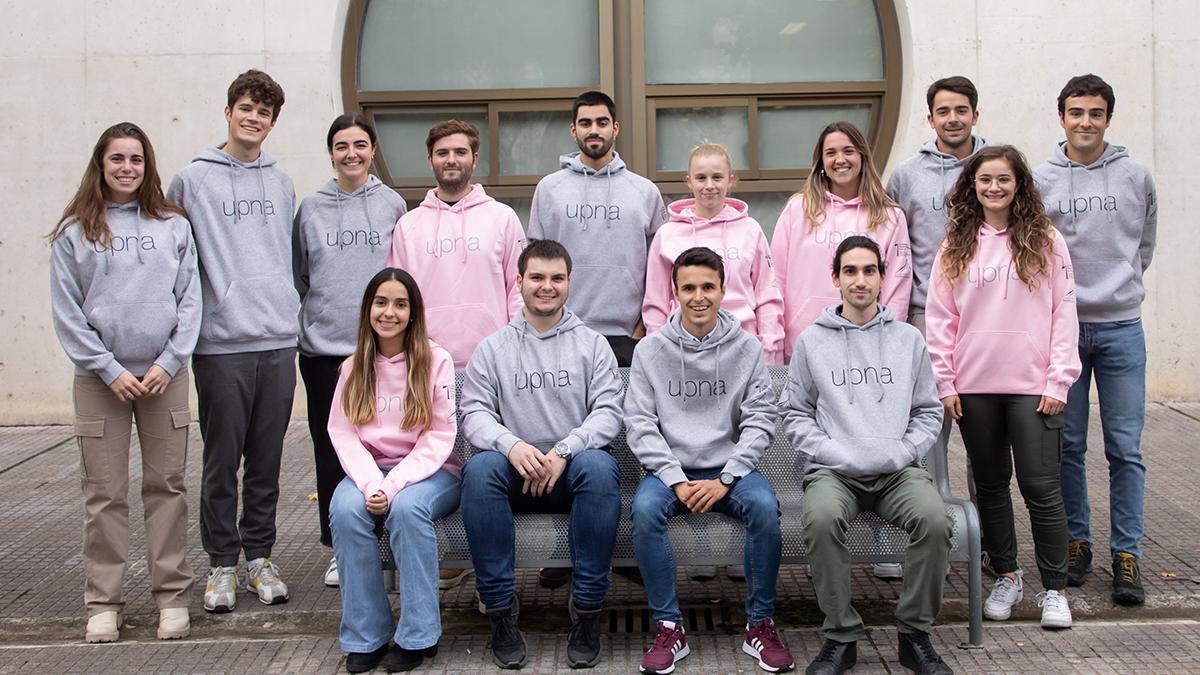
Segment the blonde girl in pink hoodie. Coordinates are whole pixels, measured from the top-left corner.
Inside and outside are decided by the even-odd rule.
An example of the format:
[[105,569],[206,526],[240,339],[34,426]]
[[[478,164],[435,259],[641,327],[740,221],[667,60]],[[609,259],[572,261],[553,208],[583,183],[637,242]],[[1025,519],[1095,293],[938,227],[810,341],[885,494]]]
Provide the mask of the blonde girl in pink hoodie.
[[880,293],[879,302],[888,307],[899,321],[906,321],[912,282],[912,272],[907,223],[903,211],[886,193],[872,159],[870,147],[860,130],[848,121],[830,123],[823,129],[813,150],[810,174],[801,191],[790,200],[778,219],[771,243],[771,253],[784,305],[785,357],[789,359],[795,340],[819,315],[824,308],[841,302],[836,289],[829,281],[829,272],[835,250],[841,241],[851,235],[866,235],[879,244],[888,273]]
[[[456,431],[453,360],[448,352],[427,338],[424,302],[414,279],[404,270],[388,267],[372,277],[362,297],[355,352],[341,367],[329,419],[328,433],[346,475],[333,494],[330,511],[334,551],[339,564],[342,607],[340,638],[350,672],[366,672],[381,664],[389,671],[410,670],[436,653],[441,631],[438,590],[438,554],[433,522],[458,508],[461,491],[461,464],[453,453]],[[379,522],[386,524],[399,573],[401,614],[398,624],[393,618],[380,566],[375,527]]]
[[721,306],[739,319],[742,328],[758,338],[763,347],[768,365],[782,364],[785,352],[789,351],[783,341],[782,317],[783,302],[772,266],[770,247],[759,223],[748,215],[746,202],[726,196],[736,182],[729,153],[722,145],[706,141],[691,151],[685,181],[694,197],[673,202],[668,207],[669,221],[660,228],[652,241],[648,256],[646,288],[642,312],[647,334],[661,328],[678,305],[674,298],[671,269],[680,252],[702,245],[717,252],[724,260],[726,293]]
[[1052,227],[1027,164],[1019,152],[1011,146],[989,146],[969,159],[947,201],[948,233],[933,263],[927,306],[927,340],[937,386],[947,416],[957,420],[974,473],[983,540],[993,568],[999,576],[983,610],[987,619],[1009,619],[1012,607],[1023,598],[1023,583],[1016,559],[1017,551],[1010,486],[1013,470],[1030,515],[1036,560],[1044,592],[1038,595],[1043,628],[1068,628],[1073,620],[1066,600],[1068,544],[1067,525],[1060,483],[1060,459],[1064,408],[1069,388],[1080,373],[1075,289],[1070,258],[1065,241]]

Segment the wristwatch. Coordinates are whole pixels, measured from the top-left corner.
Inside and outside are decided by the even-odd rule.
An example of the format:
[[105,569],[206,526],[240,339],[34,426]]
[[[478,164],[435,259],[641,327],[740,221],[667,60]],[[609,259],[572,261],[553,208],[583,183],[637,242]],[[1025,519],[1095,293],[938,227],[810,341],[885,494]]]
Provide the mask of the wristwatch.
[[572,451],[568,444],[562,441],[558,441],[552,448],[553,452],[561,458],[568,461],[572,455]]
[[720,483],[724,486],[728,488],[733,486],[737,481],[738,477],[729,472],[722,472],[719,477]]

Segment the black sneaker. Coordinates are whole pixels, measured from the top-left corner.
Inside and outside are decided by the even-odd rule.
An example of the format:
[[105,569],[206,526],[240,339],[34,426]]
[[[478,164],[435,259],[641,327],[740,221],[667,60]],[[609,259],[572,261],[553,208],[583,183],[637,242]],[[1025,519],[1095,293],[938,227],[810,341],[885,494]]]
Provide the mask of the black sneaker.
[[567,656],[568,665],[572,668],[591,668],[598,664],[601,659],[601,648],[600,625],[603,608],[597,608],[593,610],[583,610],[577,607],[572,598],[569,602],[569,611],[572,621],[568,635]]
[[952,675],[953,671],[936,652],[930,641],[928,633],[915,631],[911,633],[900,633],[898,651],[901,665],[913,671],[919,675]]
[[538,585],[543,588],[554,589],[561,587],[571,581],[572,575],[572,568],[568,567],[544,567],[539,570],[538,577]]
[[1112,598],[1115,603],[1123,605],[1142,605],[1145,600],[1145,592],[1141,580],[1140,569],[1137,558],[1131,554],[1119,551],[1113,558],[1112,564],[1113,576],[1113,585]]
[[494,663],[502,669],[519,669],[527,663],[527,648],[526,641],[518,626],[519,606],[518,596],[514,593],[511,604],[505,607],[494,609],[488,609],[486,613],[491,623],[491,636],[489,642]]
[[348,673],[361,673],[368,672],[376,668],[389,650],[389,645],[385,644],[375,651],[363,653],[351,652],[346,654],[346,668]]
[[382,660],[381,664],[387,672],[400,672],[413,670],[420,665],[426,657],[431,658],[436,656],[439,646],[436,644],[425,649],[409,650],[394,644]]
[[820,652],[806,668],[806,675],[841,675],[856,665],[857,657],[856,642],[844,643],[826,639]]
[[1069,544],[1069,550],[1067,580],[1068,586],[1077,587],[1081,586],[1085,583],[1086,577],[1092,570],[1093,555],[1091,544],[1081,540],[1071,540]]

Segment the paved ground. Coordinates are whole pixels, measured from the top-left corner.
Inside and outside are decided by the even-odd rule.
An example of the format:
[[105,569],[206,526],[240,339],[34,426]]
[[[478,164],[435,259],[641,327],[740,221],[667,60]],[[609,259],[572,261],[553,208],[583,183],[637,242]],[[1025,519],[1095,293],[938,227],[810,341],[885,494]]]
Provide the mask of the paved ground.
[[[133,523],[130,573],[126,581],[127,623],[121,644],[92,646],[80,644],[83,623],[78,452],[67,427],[0,428],[0,642],[0,673],[119,672],[333,672],[340,669],[342,656],[335,637],[339,615],[338,593],[320,583],[329,554],[318,545],[311,457],[306,424],[296,422],[288,433],[275,558],[293,589],[289,604],[265,608],[243,593],[237,613],[212,617],[199,610],[202,583],[195,593],[192,640],[164,644],[153,640],[155,610],[148,589],[141,523]],[[1200,432],[1200,404],[1151,404],[1149,408],[1144,450],[1148,467],[1147,528],[1143,569],[1150,600],[1143,609],[1116,608],[1107,598],[1111,575],[1103,564],[1088,584],[1070,595],[1077,626],[1068,632],[1048,633],[1037,628],[1033,596],[1038,590],[1026,515],[1018,508],[1022,566],[1031,571],[1026,597],[1012,623],[985,625],[986,649],[971,651],[955,648],[966,637],[966,571],[958,566],[952,572],[935,641],[958,672],[1200,672],[1200,492],[1200,469],[1192,451]],[[694,653],[680,665],[680,673],[758,672],[753,663],[737,651],[743,584],[721,577],[709,583],[680,580]],[[486,622],[475,610],[469,584],[443,594],[445,634],[440,655],[429,664],[428,672],[494,672],[486,653]],[[518,578],[533,655],[526,672],[562,671],[566,590],[540,590],[531,570]],[[617,578],[609,598],[608,654],[598,671],[633,672],[650,636],[642,589]],[[858,673],[896,672],[895,637],[888,620],[900,584],[875,580],[865,568],[855,570],[855,601],[875,627],[861,648]],[[806,662],[819,647],[819,613],[803,567],[784,567],[780,575],[778,619],[798,660]],[[1106,471],[1097,443],[1090,471],[1095,535],[1101,552],[1108,541]],[[200,575],[207,569],[195,522],[201,441],[194,429],[188,480],[193,517],[191,561]],[[955,439],[951,465],[963,466],[963,448]],[[142,508],[136,490],[130,496],[135,522]],[[955,493],[965,494],[961,472],[956,472]],[[1093,424],[1092,439],[1100,439],[1098,423]]]

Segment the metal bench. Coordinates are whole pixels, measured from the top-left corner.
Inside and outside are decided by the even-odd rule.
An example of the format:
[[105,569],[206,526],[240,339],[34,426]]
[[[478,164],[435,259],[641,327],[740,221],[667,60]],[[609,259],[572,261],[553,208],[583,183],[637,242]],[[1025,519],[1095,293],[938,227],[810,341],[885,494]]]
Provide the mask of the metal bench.
[[[950,561],[968,563],[969,599],[969,648],[982,646],[982,590],[979,523],[976,511],[970,501],[951,496],[946,453],[930,453],[921,463],[930,472],[954,523]],[[669,524],[669,536],[680,565],[742,565],[744,537],[741,523],[718,513],[678,516]],[[808,561],[801,531],[803,495],[797,471],[797,452],[788,442],[779,419],[773,439],[757,468],[772,485],[780,502],[783,543],[782,564],[803,564]],[[568,514],[515,514],[516,566],[521,567],[570,567],[568,543]],[[909,536],[904,531],[889,525],[872,512],[863,512],[852,521],[848,539],[854,563],[903,562]],[[634,492],[645,471],[628,447],[623,429],[610,446],[621,472],[622,515],[613,556],[613,566],[635,566],[629,513]],[[461,513],[456,512],[441,520],[437,526],[439,552],[442,568],[467,568],[472,564]],[[455,441],[455,454],[465,462],[476,451],[466,443],[460,432]],[[382,563],[386,569],[395,569],[387,537],[382,535],[379,543]],[[769,367],[777,394],[788,376],[786,366]],[[456,396],[461,396],[463,372],[456,372]],[[628,386],[628,368],[619,369],[624,384]]]

